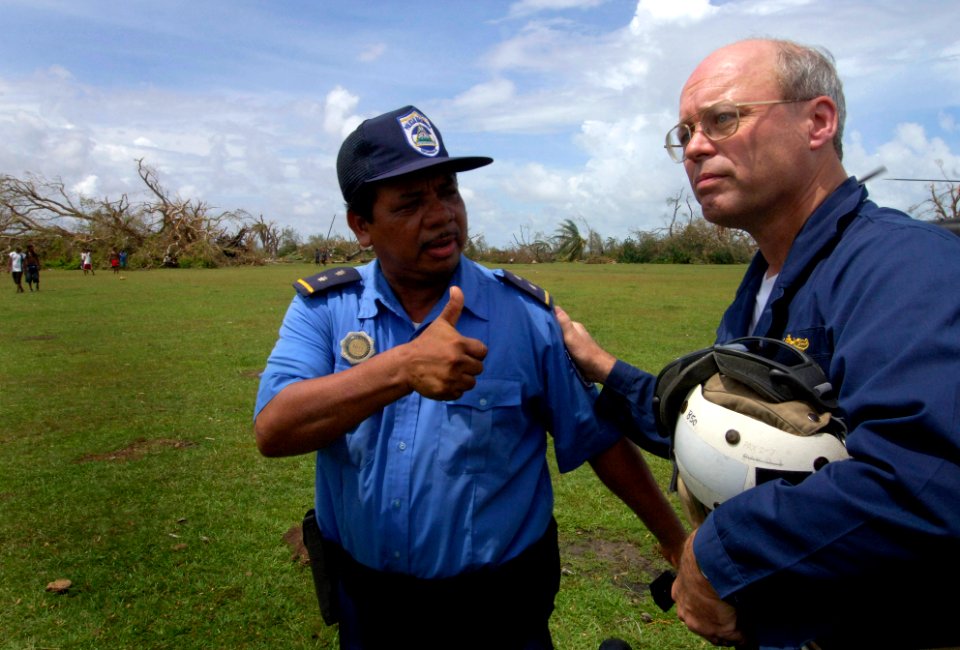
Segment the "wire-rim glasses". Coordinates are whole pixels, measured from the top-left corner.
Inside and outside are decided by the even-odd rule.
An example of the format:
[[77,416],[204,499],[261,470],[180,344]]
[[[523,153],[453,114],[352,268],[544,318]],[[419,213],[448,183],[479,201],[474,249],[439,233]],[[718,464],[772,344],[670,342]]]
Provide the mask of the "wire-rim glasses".
[[713,142],[721,141],[734,135],[738,131],[740,120],[740,109],[744,107],[793,103],[804,101],[799,99],[780,99],[763,101],[741,102],[721,101],[704,109],[697,114],[699,120],[691,120],[677,124],[667,132],[664,146],[673,161],[680,164],[685,158],[685,149],[698,128],[703,135]]

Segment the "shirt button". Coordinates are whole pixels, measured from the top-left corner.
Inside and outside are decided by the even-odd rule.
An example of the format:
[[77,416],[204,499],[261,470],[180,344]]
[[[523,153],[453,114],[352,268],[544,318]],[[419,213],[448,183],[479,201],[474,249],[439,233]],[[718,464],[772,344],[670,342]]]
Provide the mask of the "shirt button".
[[402,441],[398,443],[398,449],[402,451],[406,449],[406,443],[403,441]]
[[486,398],[482,398],[479,400],[479,404],[482,406],[486,406],[487,404],[487,400]]
[[392,502],[392,506],[395,510],[396,509],[400,508],[400,500],[398,499],[394,499]]
[[395,550],[393,554],[395,559],[399,559],[400,557],[400,552]]

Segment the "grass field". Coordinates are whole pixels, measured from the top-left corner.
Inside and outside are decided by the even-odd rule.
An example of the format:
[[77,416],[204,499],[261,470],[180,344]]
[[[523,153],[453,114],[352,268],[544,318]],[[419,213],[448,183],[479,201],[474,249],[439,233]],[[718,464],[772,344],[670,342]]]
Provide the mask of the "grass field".
[[[299,521],[312,500],[312,457],[266,460],[255,451],[251,422],[257,375],[272,347],[296,277],[315,271],[307,264],[219,270],[160,270],[84,276],[78,271],[45,271],[40,293],[16,294],[7,274],[0,275],[0,620],[0,648],[336,648],[336,629],[323,627],[307,570],[294,561],[282,535]],[[620,636],[638,648],[707,648],[670,614],[660,613],[647,595],[646,583],[667,566],[654,552],[651,535],[620,502],[605,491],[587,467],[555,478],[564,572],[552,625],[557,650],[595,649],[606,636]],[[548,289],[573,318],[583,321],[601,343],[623,359],[655,372],[674,356],[712,343],[714,328],[743,271],[741,267],[554,264],[509,267]],[[73,581],[65,594],[45,590],[57,578]],[[668,483],[668,465],[653,460],[661,485]]]

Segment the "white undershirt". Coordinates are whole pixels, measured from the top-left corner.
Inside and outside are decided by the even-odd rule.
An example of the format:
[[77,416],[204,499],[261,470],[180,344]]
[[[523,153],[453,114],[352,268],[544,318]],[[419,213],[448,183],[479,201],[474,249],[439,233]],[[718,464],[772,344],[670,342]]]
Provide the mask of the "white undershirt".
[[752,317],[749,330],[752,334],[753,333],[769,298],[773,287],[779,274],[775,274],[771,276],[765,276],[757,293]]

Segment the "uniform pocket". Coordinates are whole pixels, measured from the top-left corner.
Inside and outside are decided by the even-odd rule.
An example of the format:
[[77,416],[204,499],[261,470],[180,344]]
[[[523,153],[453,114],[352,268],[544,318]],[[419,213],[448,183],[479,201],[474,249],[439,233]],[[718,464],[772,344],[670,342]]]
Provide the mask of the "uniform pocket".
[[369,464],[375,457],[377,450],[377,445],[379,425],[379,417],[374,423],[368,422],[362,423],[358,429],[341,437],[322,450],[339,464],[345,467],[362,468]]
[[438,444],[438,460],[445,471],[453,475],[470,474],[486,472],[508,471],[508,462],[524,430],[522,423],[522,383],[517,381],[488,379],[479,381],[475,387],[456,400],[445,403],[445,415],[442,421]]

